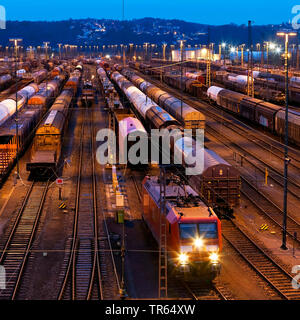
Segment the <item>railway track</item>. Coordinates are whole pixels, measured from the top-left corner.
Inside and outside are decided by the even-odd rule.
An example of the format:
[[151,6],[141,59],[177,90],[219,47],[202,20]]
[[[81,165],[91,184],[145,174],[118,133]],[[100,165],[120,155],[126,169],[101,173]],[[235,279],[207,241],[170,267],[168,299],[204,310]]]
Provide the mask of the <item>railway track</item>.
[[204,286],[199,284],[195,282],[189,282],[182,281],[182,285],[186,290],[193,300],[231,300],[232,296],[230,292],[226,289],[215,283],[213,283],[209,286]]
[[66,269],[58,297],[58,300],[101,300],[115,298],[113,294],[112,284],[114,281],[109,273],[109,269],[112,265],[114,276],[118,286],[118,281],[109,234],[102,205],[97,205],[100,200],[97,196],[97,179],[95,167],[95,148],[94,144],[95,138],[93,124],[93,120],[91,116],[92,111],[85,109],[81,129],[77,183],[75,201],[75,212],[73,226],[73,233],[70,245],[70,253],[66,265]]
[[259,276],[271,286],[278,295],[287,300],[300,300],[300,291],[292,288],[292,276],[286,271],[266,252],[256,244],[231,220],[222,221],[222,235],[228,242],[250,266]]
[[[234,150],[233,149],[243,157],[243,161],[248,163],[256,169],[261,172],[264,177],[265,173],[265,169],[268,168],[269,172],[269,177],[278,185],[283,188],[284,186],[284,179],[279,171],[273,168],[268,164],[263,159],[259,158],[251,152],[247,151],[236,144],[216,130],[210,127],[208,131],[212,136],[218,140],[230,150]],[[289,178],[289,183],[288,190],[291,195],[293,195],[296,199],[300,200],[300,195],[299,190],[300,188],[300,184],[293,180],[294,179]]]
[[[103,299],[98,241],[98,227],[95,178],[95,172],[92,149],[91,124],[87,120],[87,111],[85,111],[81,127],[80,145],[77,182],[76,189],[75,212],[73,226],[73,233],[71,241],[70,254],[65,275],[58,299],[87,300],[91,299],[92,292],[99,299]],[[94,285],[97,285],[98,289],[94,290]]]
[[10,299],[14,300],[17,298],[18,292],[29,256],[32,245],[36,235],[37,230],[42,213],[49,185],[49,181],[45,184],[40,184],[33,182],[30,186],[24,199],[21,207],[17,215],[1,253],[0,264],[4,266],[6,271],[6,289],[0,291],[0,299]]
[[[241,177],[243,182],[241,192],[253,205],[259,209],[261,213],[271,220],[276,226],[282,230],[282,221],[283,211],[271,200],[267,196],[260,192],[258,192],[256,186],[249,180],[245,177]],[[300,224],[288,214],[287,219],[287,234],[293,241],[295,232],[299,235],[300,233]],[[300,243],[300,239],[295,240],[299,245]]]
[[[284,157],[283,144],[266,135],[262,136],[258,133],[254,129],[231,116],[231,115],[226,117],[219,114],[220,109],[213,106],[206,102],[202,101],[201,102],[196,98],[183,93],[179,93],[176,89],[170,87],[139,72],[136,73],[140,74],[143,78],[147,79],[154,84],[163,89],[202,112],[231,130],[237,135],[242,136],[253,143],[274,156],[283,161]],[[300,174],[300,152],[292,147],[289,147],[289,156],[292,160],[288,166],[295,168],[295,175]],[[282,171],[271,166],[265,161],[263,161],[264,165],[268,167],[283,178],[283,173]],[[296,186],[298,188],[300,188],[300,184],[296,180],[289,177],[289,182]],[[262,160],[260,157],[252,153],[251,155],[256,158]],[[217,131],[208,124],[206,125],[214,131]],[[249,150],[244,149],[244,153],[248,154]],[[226,110],[221,112],[226,114]]]
[[[226,118],[224,115],[220,115],[217,111],[224,110],[214,106],[213,106],[207,102],[203,101],[200,102],[198,98],[192,96],[185,93],[179,93],[178,90],[170,87],[166,84],[152,78],[151,77],[151,81],[157,85],[166,89],[176,96],[189,104],[193,104],[200,107],[203,113],[209,113],[209,115],[213,117],[217,117],[223,121],[223,125],[228,126],[238,134],[243,136],[250,140],[255,144],[271,153],[275,156],[281,160],[284,158],[284,144],[271,137],[267,135],[263,135],[263,137],[251,127],[243,122],[230,115],[225,110]],[[291,159],[294,160],[289,164],[295,168],[300,169],[300,151],[290,146],[289,147],[289,154]],[[150,76],[147,76],[139,72],[141,76],[150,78]]]

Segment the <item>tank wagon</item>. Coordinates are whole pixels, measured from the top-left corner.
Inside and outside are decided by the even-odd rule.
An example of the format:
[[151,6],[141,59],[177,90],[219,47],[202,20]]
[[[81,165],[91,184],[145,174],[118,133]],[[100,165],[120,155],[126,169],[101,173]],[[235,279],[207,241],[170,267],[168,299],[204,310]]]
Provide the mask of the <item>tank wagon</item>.
[[[1,125],[11,117],[16,111],[16,104],[17,104],[17,109],[19,110],[27,103],[28,99],[38,91],[38,86],[34,84],[31,84],[22,89],[17,92],[17,98],[16,95],[15,94],[10,96],[8,99],[3,100],[0,104],[0,125]],[[17,103],[16,103],[16,99],[17,99]]]
[[77,93],[77,92],[82,75],[82,73],[80,71],[76,70],[75,71],[71,73],[69,78],[64,87],[64,89],[69,89],[73,91],[73,92],[74,97]]
[[205,128],[205,116],[200,112],[178,99],[166,92],[146,81],[142,78],[136,75],[132,72],[127,70],[123,72],[126,77],[131,81],[147,95],[151,99],[164,109],[178,121],[180,122],[185,129],[192,129],[192,130]]
[[52,80],[46,83],[44,82],[40,85],[39,86],[39,91],[29,99],[27,104],[29,105],[36,106],[41,106],[47,110],[50,105],[50,104],[54,102],[54,98],[56,97],[64,83],[66,79],[66,76],[59,75],[61,76],[57,76]]
[[46,79],[48,75],[48,71],[46,69],[42,69],[42,70],[37,71],[32,74],[32,78],[36,84],[39,84]]

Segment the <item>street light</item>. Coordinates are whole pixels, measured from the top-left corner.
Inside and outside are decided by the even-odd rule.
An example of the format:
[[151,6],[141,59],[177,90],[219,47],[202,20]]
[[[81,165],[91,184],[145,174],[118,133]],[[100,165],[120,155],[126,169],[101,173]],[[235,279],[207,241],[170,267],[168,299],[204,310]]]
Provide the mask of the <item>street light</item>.
[[288,93],[288,49],[289,37],[291,36],[295,36],[298,34],[294,32],[279,32],[278,31],[277,36],[284,36],[285,38],[285,55],[284,53],[285,61],[285,67],[286,77],[285,92],[286,90],[285,97],[285,132],[284,155],[284,192],[283,215],[283,225],[282,242],[281,249],[283,250],[287,250],[286,242],[287,224],[287,195],[288,173],[288,165],[290,161],[288,157],[288,102],[289,98]]
[[61,48],[62,44],[60,43],[58,43],[59,51],[59,55],[61,61]]
[[[15,119],[16,125],[16,155],[17,173],[17,178],[18,180],[20,176],[19,163],[19,140],[18,135],[19,137],[18,126],[18,90],[16,90],[16,96],[15,94],[16,102],[16,115]],[[23,40],[21,39],[13,38],[8,40],[11,42],[13,42],[15,50],[15,71],[16,87],[17,89],[17,72],[18,54],[18,42],[20,42]]]
[[[183,94],[183,69],[184,53],[184,44],[185,40],[178,40],[180,43],[181,60],[180,66],[181,66],[180,70],[181,74],[181,78],[180,76],[181,82],[180,87],[182,96]],[[183,99],[181,96],[181,118],[182,120],[183,103],[182,99]]]
[[46,60],[48,60],[48,44],[49,46],[50,42],[43,42],[45,48],[46,54]]
[[165,62],[166,58],[166,48],[167,44],[165,43],[163,43],[163,59]]

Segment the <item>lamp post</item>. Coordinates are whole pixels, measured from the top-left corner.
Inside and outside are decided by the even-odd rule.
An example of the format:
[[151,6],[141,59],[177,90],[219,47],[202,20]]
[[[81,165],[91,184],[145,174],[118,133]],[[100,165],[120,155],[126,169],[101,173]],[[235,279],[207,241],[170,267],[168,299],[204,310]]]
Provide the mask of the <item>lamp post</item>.
[[144,60],[147,61],[148,59],[148,50],[147,52],[148,44],[150,44],[146,42],[145,44],[144,42],[145,48],[145,56]]
[[241,65],[243,68],[244,64],[244,50],[245,44],[243,44],[239,47],[241,47]]
[[49,46],[50,42],[43,42],[45,48],[46,54],[46,60],[48,60],[48,44]]
[[[16,90],[16,96],[15,94],[16,104],[16,115],[15,119],[16,125],[16,155],[17,173],[17,178],[18,180],[20,176],[19,163],[19,145],[18,118],[18,90]],[[17,72],[18,54],[18,42],[20,42],[23,40],[21,39],[13,38],[8,40],[11,42],[13,42],[15,50],[15,71],[16,87],[17,89]]]
[[[183,94],[183,69],[184,53],[184,41],[186,40],[179,40],[180,44],[181,60],[180,66],[181,66],[180,70],[181,78],[180,77],[181,81],[180,87],[181,91],[181,94]],[[182,114],[183,104],[182,97],[181,99],[181,120],[182,118]]]
[[222,45],[221,45],[224,50],[223,58],[224,66],[225,66],[226,52],[226,43],[222,43]]
[[285,89],[286,93],[285,100],[285,132],[284,155],[284,192],[283,215],[283,223],[282,242],[281,249],[283,250],[287,250],[286,242],[287,224],[287,201],[288,173],[288,165],[290,161],[288,157],[288,102],[289,98],[288,93],[288,48],[289,36],[294,36],[298,35],[294,32],[279,32],[278,31],[277,36],[284,36],[285,38],[285,55],[284,53],[285,63],[286,80]]
[[62,44],[60,43],[58,43],[59,51],[59,55],[61,61],[61,48]]
[[163,61],[166,61],[166,48],[167,44],[165,43],[163,43]]

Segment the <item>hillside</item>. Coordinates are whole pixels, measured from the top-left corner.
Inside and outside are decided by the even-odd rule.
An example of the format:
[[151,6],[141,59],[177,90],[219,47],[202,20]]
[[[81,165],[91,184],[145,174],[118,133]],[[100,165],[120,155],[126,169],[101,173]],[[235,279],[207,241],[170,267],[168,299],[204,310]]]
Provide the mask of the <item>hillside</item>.
[[[207,43],[207,36],[208,26],[201,24],[182,21],[150,18],[126,21],[98,19],[100,20],[91,19],[58,21],[49,22],[43,21],[39,22],[19,21],[7,21],[7,30],[0,30],[0,41],[2,45],[7,45],[10,37],[22,37],[24,45],[40,45],[44,41],[50,41],[52,45],[57,43],[82,45],[89,44],[93,45],[112,44],[122,43],[126,44],[130,43],[141,44],[145,42],[160,44],[164,42],[171,44],[176,44],[178,39],[186,39],[189,44],[203,44]],[[221,26],[209,26],[210,32],[210,42],[218,43],[225,41],[234,44],[247,43],[248,35],[248,29],[246,25],[239,25],[232,24]],[[276,31],[282,26],[274,25],[267,25],[265,26],[253,26],[253,43],[275,39]]]

